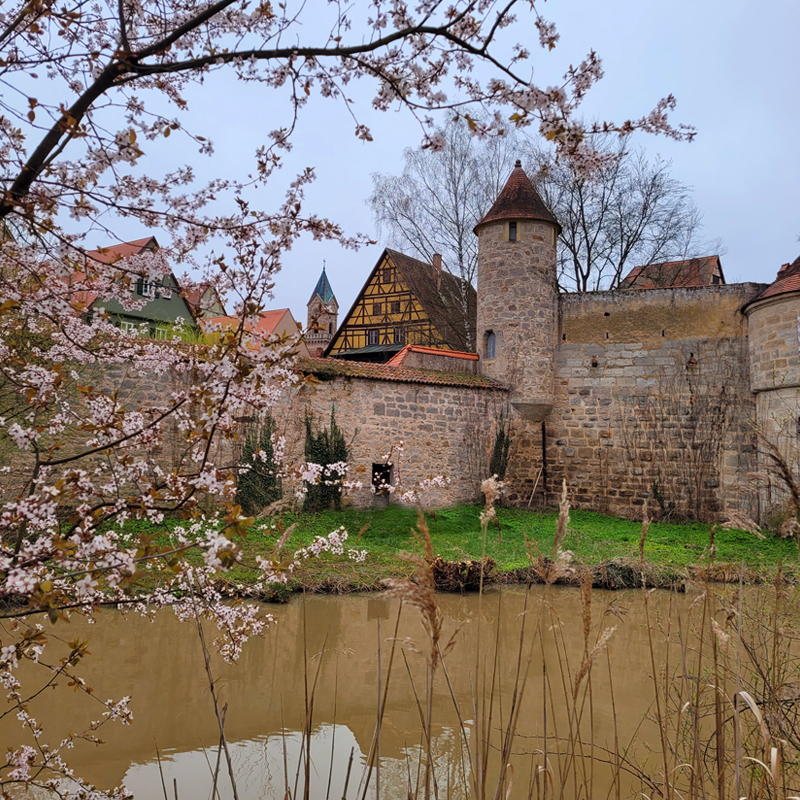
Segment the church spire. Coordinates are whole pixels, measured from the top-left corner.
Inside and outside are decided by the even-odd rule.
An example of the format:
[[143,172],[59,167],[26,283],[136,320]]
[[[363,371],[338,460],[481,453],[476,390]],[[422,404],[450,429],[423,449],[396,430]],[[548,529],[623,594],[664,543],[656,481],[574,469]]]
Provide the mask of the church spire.
[[325,264],[323,260],[323,269],[307,305],[307,329],[305,337],[311,355],[317,357],[322,356],[338,327],[338,304],[326,273]]
[[318,296],[325,305],[336,299],[326,273],[325,263],[323,261],[323,269],[311,297],[309,304],[315,296]]

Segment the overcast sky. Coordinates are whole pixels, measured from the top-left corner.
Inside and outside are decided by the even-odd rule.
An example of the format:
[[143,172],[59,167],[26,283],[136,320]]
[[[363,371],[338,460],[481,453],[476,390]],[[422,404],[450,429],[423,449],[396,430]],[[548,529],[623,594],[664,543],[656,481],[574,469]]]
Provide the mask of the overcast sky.
[[[675,143],[658,136],[638,135],[636,140],[652,158],[657,154],[672,160],[674,177],[694,187],[694,201],[704,215],[706,239],[721,238],[727,251],[721,260],[727,281],[771,282],[780,266],[800,255],[800,157],[798,153],[800,87],[800,2],[796,0],[668,0],[550,0],[537,6],[546,19],[555,22],[562,39],[551,54],[538,47],[537,31],[517,25],[505,32],[510,40],[528,42],[536,85],[557,85],[568,63],[578,63],[591,48],[601,57],[606,75],[585,101],[585,117],[621,121],[647,114],[661,97],[673,93],[679,102],[671,121],[694,125],[699,131],[693,144]],[[316,168],[317,182],[308,190],[305,211],[332,218],[352,234],[359,232],[377,238],[366,197],[371,193],[373,172],[401,173],[403,148],[419,146],[422,136],[419,126],[406,112],[375,113],[368,107],[374,85],[365,84],[349,92],[360,119],[372,129],[374,142],[362,143],[353,136],[354,123],[341,103],[316,97],[302,113],[293,148],[262,206],[276,207],[294,173],[310,165]],[[190,104],[207,108],[217,153],[201,171],[219,175],[221,164],[234,175],[249,171],[254,148],[267,141],[266,132],[289,121],[285,96],[255,85],[232,84],[207,82]],[[306,305],[324,262],[342,314],[348,310],[380,254],[384,241],[352,253],[333,244],[308,241],[301,242],[285,257],[285,267],[276,279],[273,308],[290,307],[298,321],[306,322]]]

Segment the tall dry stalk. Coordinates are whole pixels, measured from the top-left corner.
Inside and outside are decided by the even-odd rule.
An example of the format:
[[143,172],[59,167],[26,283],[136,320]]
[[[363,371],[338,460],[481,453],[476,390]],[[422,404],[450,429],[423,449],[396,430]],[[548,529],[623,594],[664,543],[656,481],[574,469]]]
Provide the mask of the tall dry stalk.
[[[412,579],[385,579],[384,584],[387,588],[386,595],[396,598],[418,610],[427,638],[427,646],[424,652],[426,660],[426,688],[424,698],[424,710],[409,668],[408,672],[420,715],[426,748],[426,755],[423,782],[425,800],[430,800],[431,789],[438,798],[438,785],[434,771],[431,744],[433,709],[433,686],[440,658],[440,643],[442,632],[442,616],[437,602],[432,564],[434,557],[433,547],[427,522],[421,510],[418,510],[417,533],[423,547],[424,556],[417,553],[403,552],[398,555],[414,567]],[[455,643],[455,634],[443,651],[448,652]]]

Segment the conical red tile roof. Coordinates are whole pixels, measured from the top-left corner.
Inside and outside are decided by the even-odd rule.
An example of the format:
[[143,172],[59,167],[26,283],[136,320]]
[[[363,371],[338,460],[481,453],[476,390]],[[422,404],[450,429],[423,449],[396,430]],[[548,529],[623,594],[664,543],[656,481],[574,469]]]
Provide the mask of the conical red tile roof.
[[763,292],[753,302],[786,293],[794,292],[800,290],[800,256],[795,261],[790,264],[782,266],[779,271],[776,280]]
[[475,227],[473,232],[477,233],[480,227],[490,222],[510,220],[532,220],[549,222],[557,226],[560,233],[561,227],[556,219],[544,203],[521,166],[521,162],[518,160],[504,188],[489,211]]

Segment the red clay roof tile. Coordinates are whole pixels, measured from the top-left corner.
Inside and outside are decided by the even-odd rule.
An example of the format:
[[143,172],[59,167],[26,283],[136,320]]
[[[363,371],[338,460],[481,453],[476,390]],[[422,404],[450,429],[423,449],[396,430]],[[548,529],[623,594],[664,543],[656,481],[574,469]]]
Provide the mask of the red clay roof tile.
[[561,226],[539,196],[518,160],[505,186],[487,214],[483,218],[473,229],[476,234],[481,226],[490,222],[505,220],[532,220],[543,221],[555,224],[560,232]]
[[336,377],[349,377],[366,379],[470,388],[481,388],[507,392],[507,387],[498,382],[479,374],[456,373],[381,364],[350,361],[329,358],[308,358],[300,359],[298,367],[301,371],[314,376],[320,380],[332,379]]
[[472,353],[428,347],[417,345],[405,345],[403,349],[387,362],[385,366],[402,366],[404,361],[409,354],[414,353],[427,354],[456,359],[461,359],[473,361],[477,361],[479,357],[476,353]]
[[151,236],[129,242],[112,245],[95,250],[86,252],[87,257],[101,262],[110,264],[127,257],[138,254],[148,246],[157,249],[158,245],[154,237]]
[[776,280],[763,292],[753,302],[786,293],[800,291],[800,256],[795,261],[790,264],[782,266],[779,271]]
[[720,260],[718,255],[658,263],[634,267],[618,286],[621,290],[634,289],[694,288],[714,285],[713,277],[718,267],[721,285],[725,283]]

